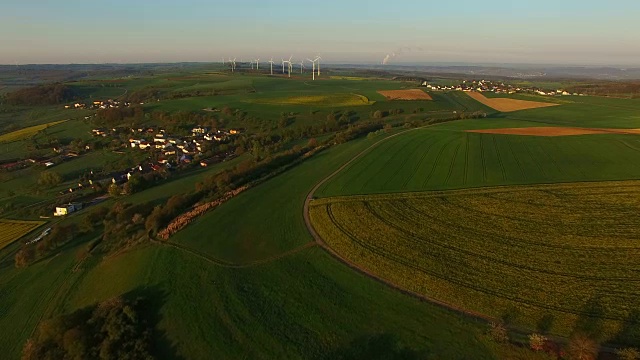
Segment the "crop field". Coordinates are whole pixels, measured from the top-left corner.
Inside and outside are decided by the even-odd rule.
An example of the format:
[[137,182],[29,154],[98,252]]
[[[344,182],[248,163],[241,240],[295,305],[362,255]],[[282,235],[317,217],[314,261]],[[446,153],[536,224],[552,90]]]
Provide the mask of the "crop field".
[[468,130],[468,132],[490,134],[518,135],[525,136],[547,136],[545,137],[562,136],[589,135],[600,134],[636,134],[640,135],[640,129],[608,129],[586,128],[553,127],[522,127],[520,128],[507,128],[485,129]]
[[[159,318],[157,329],[162,336],[155,345],[166,358],[208,358],[213,352],[222,358],[263,358],[265,353],[274,358],[301,359],[325,359],[328,353],[345,348],[353,341],[381,333],[396,336],[405,345],[443,359],[483,359],[510,358],[510,347],[493,344],[484,334],[485,326],[430,304],[413,299],[357,273],[338,262],[320,248],[306,246],[311,239],[302,219],[302,203],[309,189],[322,177],[371,144],[363,138],[328,150],[289,171],[246,192],[206,215],[183,232],[192,231],[191,235],[173,238],[180,246],[144,244],[112,257],[94,256],[89,263],[74,271],[76,246],[48,260],[39,262],[25,269],[15,269],[12,259],[0,264],[0,287],[4,290],[0,300],[0,328],[14,329],[0,339],[0,350],[6,358],[18,358],[23,345],[38,321],[60,313],[68,313],[116,296],[141,296],[154,300],[149,310]],[[224,267],[211,262],[208,258],[221,258],[240,263],[273,258],[262,264],[238,268]],[[282,257],[277,257],[301,246],[301,251]],[[145,191],[133,196],[148,196]]]
[[379,91],[379,93],[389,100],[432,100],[432,97],[427,93],[420,89],[408,89],[406,90],[393,90]]
[[0,143],[12,142],[27,139],[32,137],[41,131],[48,128],[65,122],[66,120],[58,121],[51,122],[44,124],[32,126],[8,133],[0,135]]
[[0,219],[0,249],[4,248],[18,239],[29,233],[43,224],[45,222],[37,221],[24,221],[16,220]]
[[[329,198],[312,201],[310,212],[314,227],[331,248],[349,261],[382,278],[411,291],[448,303],[452,307],[500,318],[509,315],[516,323],[534,328],[544,317],[554,319],[550,330],[559,334],[570,334],[575,323],[588,318],[602,323],[602,333],[611,336],[640,304],[638,290],[640,259],[640,221],[636,215],[640,201],[640,181],[525,186],[408,194],[380,195]],[[512,309],[518,309],[517,314],[511,314]]]
[[[547,125],[556,126],[602,128],[640,128],[640,99],[618,99],[612,98],[569,96],[571,102],[561,106],[547,107],[518,112],[504,114],[500,115],[511,120],[534,122]],[[564,96],[560,100],[567,101]],[[550,99],[546,101],[558,101]]]
[[511,112],[523,110],[540,108],[544,107],[557,106],[558,104],[554,103],[529,101],[510,98],[486,98],[483,94],[476,92],[466,92],[467,95],[481,103],[501,112]]
[[251,101],[255,103],[270,105],[300,105],[323,106],[339,107],[342,106],[355,106],[368,105],[372,104],[366,96],[356,94],[338,93],[337,94],[317,95],[301,96],[297,96],[278,98],[265,98],[253,100]]
[[[358,140],[312,158],[296,167],[294,171],[287,172],[257,187],[246,191],[205,215],[171,238],[173,242],[193,248],[214,258],[233,263],[256,261],[294,249],[312,240],[306,229],[302,215],[304,199],[316,180],[370,145],[368,140]],[[289,219],[285,223],[281,219]]]
[[475,126],[509,124],[500,120],[482,123],[486,120],[469,120],[462,122],[439,125],[431,128],[415,130],[382,143],[371,151],[351,164],[343,171],[320,188],[316,195],[327,196],[451,189],[503,185],[585,181],[640,179],[640,167],[628,165],[640,161],[640,136],[611,134],[579,136],[549,137],[472,133],[462,129]]

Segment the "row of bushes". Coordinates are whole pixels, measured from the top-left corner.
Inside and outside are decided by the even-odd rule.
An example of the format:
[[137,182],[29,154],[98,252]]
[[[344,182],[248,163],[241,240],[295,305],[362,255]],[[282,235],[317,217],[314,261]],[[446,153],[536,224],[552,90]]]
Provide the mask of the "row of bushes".
[[25,344],[22,356],[22,360],[62,359],[153,359],[152,346],[153,325],[143,315],[144,299],[128,301],[118,297],[103,302],[92,308],[79,310],[67,315],[58,316],[43,322],[38,326],[34,334]]

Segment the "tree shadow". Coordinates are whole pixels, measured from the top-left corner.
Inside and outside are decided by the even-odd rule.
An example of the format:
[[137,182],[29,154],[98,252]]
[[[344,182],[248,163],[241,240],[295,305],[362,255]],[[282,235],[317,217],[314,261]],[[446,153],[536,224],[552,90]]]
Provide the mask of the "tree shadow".
[[162,319],[160,310],[166,301],[168,293],[160,284],[150,286],[141,286],[121,296],[127,300],[139,302],[137,309],[141,318],[145,319],[153,330],[152,337],[152,353],[157,359],[176,360],[184,360],[184,358],[178,355],[177,344],[169,339],[165,331],[158,328],[158,325]]
[[426,359],[429,355],[427,351],[419,351],[406,347],[401,343],[396,335],[387,333],[360,336],[344,346],[336,349],[328,353],[323,359],[328,360],[359,360],[363,359],[372,360],[401,360]]
[[536,329],[539,333],[544,334],[548,334],[553,326],[555,319],[555,317],[551,314],[544,314],[538,321],[536,325]]
[[603,326],[603,319],[606,314],[606,310],[597,297],[591,297],[585,304],[581,310],[580,314],[574,326],[573,332],[574,334],[578,333],[583,334],[595,340],[602,340]]
[[637,347],[640,346],[640,310],[632,310],[624,321],[620,330],[614,337],[612,342],[620,345]]

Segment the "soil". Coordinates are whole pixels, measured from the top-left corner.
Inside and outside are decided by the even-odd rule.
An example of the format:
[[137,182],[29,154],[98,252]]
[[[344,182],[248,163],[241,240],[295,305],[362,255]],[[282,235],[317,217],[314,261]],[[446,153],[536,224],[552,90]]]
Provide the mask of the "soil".
[[405,90],[394,90],[378,91],[378,93],[384,96],[389,100],[433,100],[431,96],[427,93],[419,89],[409,89]]
[[501,112],[510,112],[522,110],[540,108],[560,105],[559,104],[551,103],[530,101],[506,98],[488,98],[478,92],[466,92],[470,97],[483,104]]

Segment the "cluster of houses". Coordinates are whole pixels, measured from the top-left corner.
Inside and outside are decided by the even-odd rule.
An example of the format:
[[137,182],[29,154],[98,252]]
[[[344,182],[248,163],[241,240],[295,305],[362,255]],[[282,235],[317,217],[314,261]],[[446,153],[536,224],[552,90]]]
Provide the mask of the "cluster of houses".
[[464,80],[461,84],[448,86],[443,85],[429,84],[428,81],[422,81],[420,85],[432,91],[462,91],[469,92],[473,91],[482,92],[492,92],[498,94],[506,94],[525,93],[536,94],[546,96],[566,96],[570,95],[579,96],[584,96],[584,94],[570,93],[563,89],[551,90],[546,90],[535,87],[524,87],[516,86],[499,81],[481,80],[476,80],[470,81]]
[[132,132],[138,134],[139,137],[129,139],[130,147],[142,150],[150,149],[162,152],[165,157],[174,156],[178,156],[185,159],[190,159],[191,156],[203,152],[203,146],[205,142],[226,142],[230,137],[240,133],[238,129],[209,131],[207,127],[197,126],[192,129],[191,136],[184,137],[170,136],[164,129],[155,130],[151,128],[147,129],[142,128],[138,129],[132,129]]
[[67,109],[103,109],[121,107],[123,106],[128,108],[131,104],[128,102],[121,102],[111,99],[101,101],[103,100],[97,100],[90,103],[75,103],[71,105],[65,105],[64,108]]

